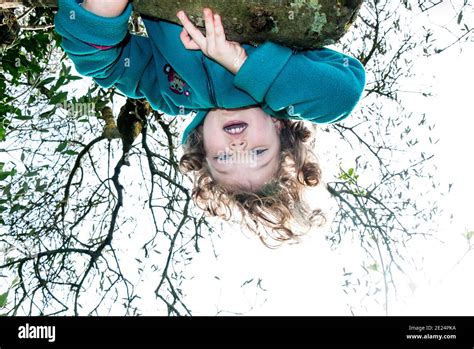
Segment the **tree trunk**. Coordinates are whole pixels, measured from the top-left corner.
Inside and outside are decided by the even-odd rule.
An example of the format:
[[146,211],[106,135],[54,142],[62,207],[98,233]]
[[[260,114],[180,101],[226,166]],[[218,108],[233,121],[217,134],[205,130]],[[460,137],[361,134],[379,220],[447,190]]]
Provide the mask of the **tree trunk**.
[[[269,40],[285,46],[301,49],[311,49],[334,43],[340,39],[347,31],[356,18],[363,0],[235,0],[231,1],[217,0],[134,0],[135,11],[144,16],[162,19],[175,23],[179,22],[176,17],[177,10],[184,10],[199,28],[204,32],[204,24],[202,18],[202,7],[208,7],[220,14],[222,18],[228,40],[256,44]],[[0,8],[12,8],[20,6],[41,6],[52,7],[56,6],[57,0],[20,0],[16,1],[0,0]]]

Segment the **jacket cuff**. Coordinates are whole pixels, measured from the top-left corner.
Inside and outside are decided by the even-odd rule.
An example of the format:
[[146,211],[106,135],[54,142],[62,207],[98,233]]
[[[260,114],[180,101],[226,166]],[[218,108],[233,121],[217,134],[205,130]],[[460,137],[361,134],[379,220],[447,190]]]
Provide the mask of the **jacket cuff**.
[[262,102],[271,86],[294,52],[289,48],[267,41],[248,53],[248,57],[240,69],[235,76],[233,82],[234,86],[243,90],[249,94],[258,102]]
[[59,9],[55,17],[55,24],[59,33],[66,32],[81,41],[91,44],[102,46],[114,46],[120,43],[125,37],[128,31],[128,22],[133,9],[130,3],[125,10],[120,16],[110,18],[98,16],[87,10],[82,7],[79,0],[59,0],[58,5]]

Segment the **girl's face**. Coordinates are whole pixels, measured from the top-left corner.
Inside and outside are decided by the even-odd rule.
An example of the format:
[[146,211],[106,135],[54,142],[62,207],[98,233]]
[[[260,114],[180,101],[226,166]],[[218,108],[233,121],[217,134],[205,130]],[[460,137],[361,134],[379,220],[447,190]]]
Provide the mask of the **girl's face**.
[[272,178],[279,168],[280,150],[280,132],[282,125],[280,121],[271,117],[258,107],[246,107],[235,109],[213,109],[207,115],[204,121],[203,129],[204,145],[207,161],[213,178],[218,182],[230,187],[253,191],[258,190],[261,186]]

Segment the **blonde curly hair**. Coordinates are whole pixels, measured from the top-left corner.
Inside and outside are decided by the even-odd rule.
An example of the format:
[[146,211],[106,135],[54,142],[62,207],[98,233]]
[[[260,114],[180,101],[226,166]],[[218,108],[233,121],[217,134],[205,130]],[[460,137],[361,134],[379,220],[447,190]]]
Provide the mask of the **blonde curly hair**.
[[314,133],[301,121],[296,121],[281,119],[282,125],[280,136],[281,147],[279,168],[274,177],[255,192],[247,191],[242,189],[226,187],[214,180],[209,169],[204,148],[203,130],[201,125],[190,133],[184,145],[184,154],[180,160],[180,170],[185,174],[194,172],[194,185],[192,191],[192,198],[196,205],[211,216],[219,217],[227,221],[232,220],[233,209],[237,209],[240,213],[243,225],[250,231],[256,234],[265,245],[271,248],[279,246],[285,241],[296,240],[314,226],[320,226],[324,224],[325,218],[321,210],[312,210],[302,199],[302,194],[304,187],[316,187],[321,181],[321,169],[311,148],[311,140]]

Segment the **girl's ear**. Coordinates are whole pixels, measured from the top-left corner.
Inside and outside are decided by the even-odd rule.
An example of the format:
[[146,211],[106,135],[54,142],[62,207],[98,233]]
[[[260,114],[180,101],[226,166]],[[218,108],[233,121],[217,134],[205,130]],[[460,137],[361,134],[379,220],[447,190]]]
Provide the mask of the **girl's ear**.
[[282,128],[283,128],[283,124],[282,121],[276,118],[272,118],[273,123],[274,123],[276,128],[278,131],[279,134]]

